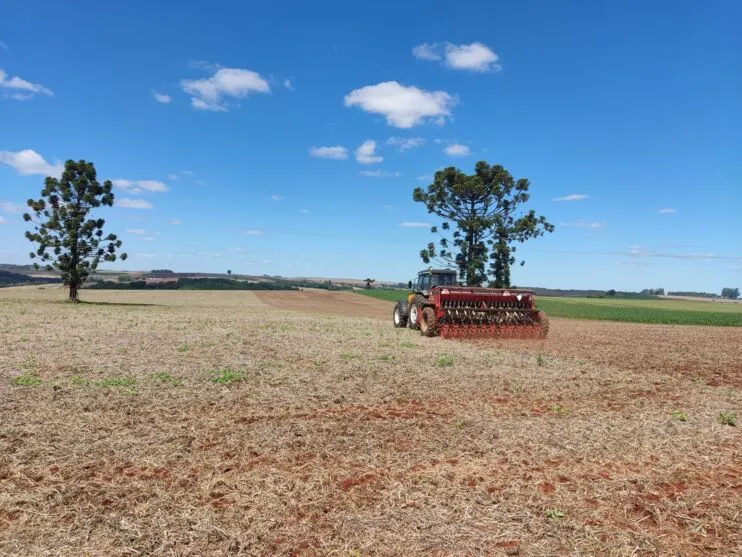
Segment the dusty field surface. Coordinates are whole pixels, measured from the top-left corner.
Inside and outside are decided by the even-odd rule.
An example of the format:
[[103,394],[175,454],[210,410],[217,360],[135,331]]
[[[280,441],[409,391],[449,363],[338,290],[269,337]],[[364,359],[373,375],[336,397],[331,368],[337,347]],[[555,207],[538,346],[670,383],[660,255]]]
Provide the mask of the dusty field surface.
[[714,386],[682,376],[639,374],[620,365],[518,352],[510,349],[425,338],[379,319],[282,310],[263,304],[250,292],[171,292],[83,291],[87,304],[69,306],[58,289],[0,289],[0,555],[177,555],[455,555],[536,556],[569,555],[644,556],[742,555],[742,429],[721,423],[742,416],[742,391],[735,385]]
[[[509,350],[618,367],[644,374],[649,372],[662,376],[682,376],[714,386],[724,385],[742,388],[742,327],[730,327],[657,325],[551,318],[549,337],[543,342],[526,341],[484,342],[473,343],[484,349],[495,347]],[[346,292],[305,291],[296,293],[262,292],[257,294],[260,300],[269,305],[309,313],[364,316],[386,320],[390,326],[393,303]]]

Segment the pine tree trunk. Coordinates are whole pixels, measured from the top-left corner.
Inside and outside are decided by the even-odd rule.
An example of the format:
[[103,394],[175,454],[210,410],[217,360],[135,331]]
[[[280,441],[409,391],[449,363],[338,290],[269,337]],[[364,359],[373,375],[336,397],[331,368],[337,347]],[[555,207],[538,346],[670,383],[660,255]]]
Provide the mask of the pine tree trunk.
[[79,300],[78,292],[78,288],[77,284],[72,284],[72,282],[69,286],[69,302],[73,303],[77,303],[81,300]]

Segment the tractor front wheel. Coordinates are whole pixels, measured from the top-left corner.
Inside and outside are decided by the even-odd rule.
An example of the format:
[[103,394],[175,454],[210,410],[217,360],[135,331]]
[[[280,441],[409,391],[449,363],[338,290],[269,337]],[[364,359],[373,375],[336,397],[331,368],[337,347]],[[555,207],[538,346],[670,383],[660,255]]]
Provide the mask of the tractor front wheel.
[[393,322],[395,328],[401,328],[407,326],[407,315],[403,314],[401,304],[397,303],[394,309],[393,316]]
[[422,335],[429,337],[435,336],[437,332],[436,323],[436,317],[434,309],[430,307],[425,307],[422,311],[420,323],[420,330]]
[[409,328],[415,330],[419,328],[420,307],[413,303],[410,306],[408,318],[408,324]]

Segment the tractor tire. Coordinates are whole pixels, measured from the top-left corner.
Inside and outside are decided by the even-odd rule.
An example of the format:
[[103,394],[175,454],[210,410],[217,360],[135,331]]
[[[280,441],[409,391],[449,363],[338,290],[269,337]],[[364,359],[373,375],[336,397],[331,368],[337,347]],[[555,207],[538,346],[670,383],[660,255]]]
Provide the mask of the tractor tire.
[[402,328],[407,325],[408,317],[403,311],[402,304],[398,302],[395,306],[393,314],[393,322],[395,328]]
[[540,336],[542,339],[547,337],[549,329],[549,320],[547,314],[542,311],[538,311],[538,320],[540,327]]
[[409,311],[408,320],[407,324],[410,329],[417,330],[419,327],[420,309],[422,309],[413,302],[410,306]]
[[435,310],[431,307],[425,307],[422,311],[420,319],[420,331],[423,336],[431,337],[436,336],[437,332]]

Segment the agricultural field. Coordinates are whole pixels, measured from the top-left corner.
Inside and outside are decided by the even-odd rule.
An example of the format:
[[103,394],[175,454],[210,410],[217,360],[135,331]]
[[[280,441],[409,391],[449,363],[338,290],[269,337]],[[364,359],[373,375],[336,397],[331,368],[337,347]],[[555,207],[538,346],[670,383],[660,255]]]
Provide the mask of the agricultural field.
[[[655,324],[730,326],[742,327],[742,303],[717,303],[705,301],[652,298],[647,299],[635,298],[592,298],[570,297],[537,297],[537,306],[551,317],[557,317]],[[400,290],[375,289],[358,292],[378,299],[396,301],[405,297],[408,291]]]
[[391,327],[391,302],[351,293],[326,292],[172,291],[83,291],[84,304],[68,305],[60,288],[34,286],[0,291],[0,555],[30,555],[355,555],[621,555],[742,555],[742,364],[740,327],[618,323],[554,317],[546,341],[456,342]]

